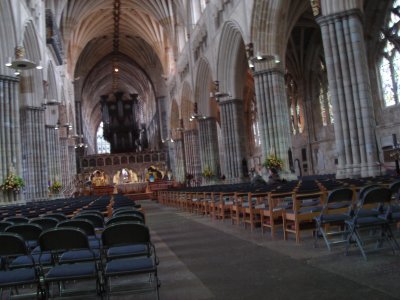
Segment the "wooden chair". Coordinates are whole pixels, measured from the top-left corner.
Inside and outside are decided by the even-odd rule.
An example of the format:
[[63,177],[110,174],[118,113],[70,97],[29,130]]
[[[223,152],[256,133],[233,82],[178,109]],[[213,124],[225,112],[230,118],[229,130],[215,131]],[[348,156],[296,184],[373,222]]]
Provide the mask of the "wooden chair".
[[259,212],[259,210],[255,208],[262,203],[263,199],[263,197],[267,195],[268,194],[252,194],[250,191],[247,195],[246,199],[247,201],[242,202],[242,207],[243,221],[246,229],[248,223],[250,226],[251,231],[254,231],[253,230],[256,226],[261,224],[261,220]]
[[243,198],[246,197],[247,197],[247,193],[243,193],[235,192],[233,203],[230,207],[230,213],[231,223],[234,224],[240,225],[242,217],[243,217],[242,208]]
[[265,205],[263,208],[259,208],[260,219],[261,223],[261,231],[263,235],[265,228],[269,228],[271,232],[271,237],[274,238],[276,233],[276,229],[279,227],[283,227],[283,222],[282,213],[285,209],[289,209],[292,204],[292,192],[288,192],[280,193],[269,192],[266,197],[266,200],[264,200]]
[[217,204],[216,214],[216,218],[222,220],[226,220],[224,219],[230,218],[230,210],[234,200],[234,192],[225,192],[219,194],[219,200]]
[[326,191],[310,191],[301,193],[295,192],[292,195],[292,207],[288,209],[282,211],[283,222],[284,236],[285,241],[289,233],[295,234],[296,239],[296,243],[300,243],[301,233],[303,231],[311,230],[314,234],[315,229],[315,225],[314,218],[319,215],[325,202],[326,195]]

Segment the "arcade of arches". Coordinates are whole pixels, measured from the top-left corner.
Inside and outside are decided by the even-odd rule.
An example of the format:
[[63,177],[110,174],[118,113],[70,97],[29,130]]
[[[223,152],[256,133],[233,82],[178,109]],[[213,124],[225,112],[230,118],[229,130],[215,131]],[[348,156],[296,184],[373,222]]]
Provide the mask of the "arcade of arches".
[[88,182],[95,186],[131,184],[135,188],[148,181],[161,178],[179,183],[189,182],[194,185],[210,184],[203,174],[213,175],[213,182],[235,183],[249,180],[249,170],[264,174],[263,160],[272,153],[283,161],[282,176],[289,179],[298,176],[335,174],[337,178],[374,176],[398,171],[400,129],[399,44],[400,0],[394,0],[173,0],[0,0],[0,185],[12,173],[23,178],[25,185],[20,193],[0,192],[0,203],[44,200],[49,197],[49,185],[59,182],[65,195],[71,195]]

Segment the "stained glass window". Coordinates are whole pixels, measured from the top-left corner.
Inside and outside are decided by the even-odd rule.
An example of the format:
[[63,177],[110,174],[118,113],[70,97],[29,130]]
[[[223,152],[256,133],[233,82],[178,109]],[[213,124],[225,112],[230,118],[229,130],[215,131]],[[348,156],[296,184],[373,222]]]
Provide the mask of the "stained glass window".
[[386,107],[400,104],[399,103],[399,90],[400,62],[399,51],[394,44],[398,44],[399,34],[400,8],[400,0],[394,0],[388,23],[386,27],[382,29],[380,39],[383,46],[382,49],[382,54],[379,67],[383,100]]
[[101,154],[102,153],[110,153],[110,143],[105,140],[103,134],[103,122],[101,122],[98,128],[96,138],[97,136],[97,153]]
[[320,66],[319,92],[318,99],[319,97],[320,110],[321,114],[322,124],[324,126],[326,126],[330,124],[334,124],[334,118],[333,114],[332,103],[329,91],[326,70],[324,62],[321,61]]

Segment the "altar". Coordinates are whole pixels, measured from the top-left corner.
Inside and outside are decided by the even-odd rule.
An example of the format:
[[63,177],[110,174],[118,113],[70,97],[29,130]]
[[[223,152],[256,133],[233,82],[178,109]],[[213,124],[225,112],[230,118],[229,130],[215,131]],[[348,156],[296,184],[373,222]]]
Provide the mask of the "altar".
[[136,182],[132,183],[124,183],[118,184],[116,185],[117,191],[118,193],[123,194],[143,193],[146,192],[146,191],[148,184],[147,182]]

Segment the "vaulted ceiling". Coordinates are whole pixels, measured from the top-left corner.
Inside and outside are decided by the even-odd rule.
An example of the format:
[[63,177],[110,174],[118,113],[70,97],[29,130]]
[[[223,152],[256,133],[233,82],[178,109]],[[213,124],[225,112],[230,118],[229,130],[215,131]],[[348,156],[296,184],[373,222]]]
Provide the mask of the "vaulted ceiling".
[[[66,0],[63,7],[57,7],[61,33],[64,44],[65,57],[68,67],[68,72],[74,78],[82,103],[82,114],[85,120],[89,122],[93,128],[100,122],[100,111],[98,103],[101,95],[113,92],[113,62],[117,61],[119,66],[118,89],[130,93],[137,93],[147,108],[146,114],[152,114],[151,103],[157,95],[163,94],[164,80],[175,68],[173,58],[177,56],[175,44],[175,23],[180,22],[184,23],[187,1],[159,0]],[[116,21],[114,14],[115,2],[120,2],[120,12],[118,20],[118,34],[119,40],[118,51],[115,51],[115,29]],[[58,2],[53,0],[53,6]]]

